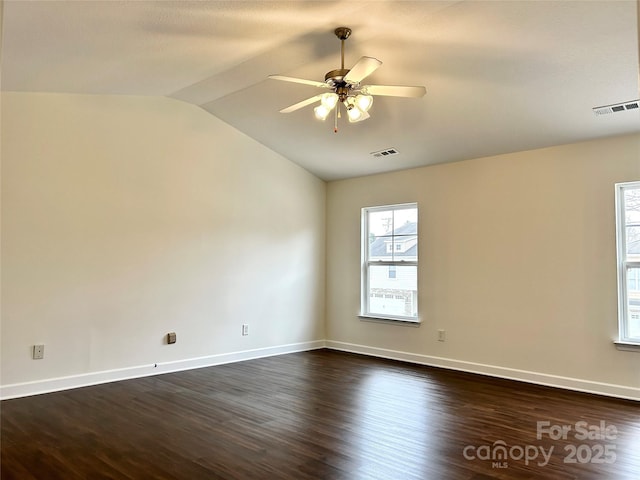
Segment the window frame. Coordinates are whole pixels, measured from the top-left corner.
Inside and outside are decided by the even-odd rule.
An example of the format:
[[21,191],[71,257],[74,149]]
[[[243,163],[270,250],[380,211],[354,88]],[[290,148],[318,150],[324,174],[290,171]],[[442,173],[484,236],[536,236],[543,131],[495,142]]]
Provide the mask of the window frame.
[[[373,261],[369,260],[369,249],[370,245],[369,240],[370,233],[369,228],[369,214],[373,212],[410,209],[415,208],[418,214],[418,202],[406,203],[365,207],[361,209],[361,304],[359,318],[366,320],[378,321],[415,326],[419,326],[420,321],[418,298],[418,280],[419,248],[415,261],[411,260],[379,260]],[[416,272],[416,296],[415,300],[416,304],[415,310],[417,316],[412,316],[385,314],[370,311],[370,277],[369,270],[371,266],[380,266],[395,267],[397,272],[397,267],[410,266],[415,266]],[[416,238],[419,247],[420,229],[419,222],[417,219]],[[391,254],[395,253],[392,247]]]
[[628,325],[631,315],[629,308],[629,284],[628,271],[632,268],[640,268],[640,260],[629,260],[627,256],[627,237],[626,230],[628,226],[626,219],[625,191],[629,189],[640,189],[640,180],[631,182],[617,183],[615,187],[616,231],[617,269],[618,297],[618,338],[615,343],[618,348],[624,350],[629,350],[640,351],[640,337],[630,337],[628,334],[629,330]]

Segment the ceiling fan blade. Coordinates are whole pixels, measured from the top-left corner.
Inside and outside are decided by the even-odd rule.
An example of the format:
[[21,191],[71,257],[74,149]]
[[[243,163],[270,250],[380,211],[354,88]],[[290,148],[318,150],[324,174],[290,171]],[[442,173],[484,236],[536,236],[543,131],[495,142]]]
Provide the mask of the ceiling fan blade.
[[288,107],[281,110],[280,109],[280,113],[290,113],[311,104],[321,99],[321,95],[316,95],[316,96],[309,98]]
[[344,78],[344,82],[351,84],[358,84],[382,65],[381,61],[372,57],[362,56],[347,74]]
[[423,86],[400,86],[378,85],[368,85],[362,87],[361,92],[365,94],[372,95],[406,97],[423,97],[426,93],[426,88]]
[[279,75],[268,75],[270,79],[278,80],[296,83],[304,84],[322,88],[331,88],[327,83],[315,81]]

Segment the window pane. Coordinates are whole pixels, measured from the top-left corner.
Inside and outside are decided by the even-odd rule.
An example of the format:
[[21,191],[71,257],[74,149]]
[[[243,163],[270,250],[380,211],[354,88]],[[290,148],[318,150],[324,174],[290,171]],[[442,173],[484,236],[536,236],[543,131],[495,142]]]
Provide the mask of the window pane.
[[624,198],[625,210],[627,214],[626,221],[628,223],[633,221],[633,212],[640,213],[640,187],[636,188],[629,187],[624,190]]
[[640,259],[640,188],[629,188],[624,190],[624,213],[626,244],[626,249],[627,259],[633,261]]
[[627,225],[626,230],[626,249],[627,259],[631,261],[635,261],[640,260],[640,226]]
[[369,268],[369,313],[396,316],[408,316],[413,317],[417,316],[417,266],[395,266],[395,278],[390,278],[388,266],[376,266],[374,265]]
[[630,339],[640,339],[640,268],[629,268],[627,271],[627,282],[628,286],[627,293],[627,337]]
[[397,272],[396,269],[397,267],[393,265],[388,267],[388,278],[393,279],[397,278],[396,276]]
[[396,210],[394,212],[394,228],[397,229],[406,224],[411,223],[417,223],[417,208],[413,207],[414,208],[408,208]]
[[629,268],[627,271],[627,288],[629,293],[636,293],[640,294],[640,268]]
[[630,317],[628,323],[628,334],[627,339],[636,341],[640,340],[640,307],[634,308],[636,309],[630,308]]
[[368,212],[368,237],[369,243],[368,260],[399,261],[404,260],[417,261],[417,207],[392,210],[379,210]]
[[417,224],[413,222],[405,225],[400,229],[408,233],[398,236],[394,236],[394,261],[416,261],[418,255],[417,251],[418,247]]
[[393,215],[395,213],[391,210],[387,210],[383,211],[375,211],[369,212],[368,226],[370,235],[378,237],[379,236],[391,235],[393,227]]
[[369,259],[373,261],[383,260],[386,261],[392,260],[393,256],[393,238],[388,236],[375,236],[369,235]]

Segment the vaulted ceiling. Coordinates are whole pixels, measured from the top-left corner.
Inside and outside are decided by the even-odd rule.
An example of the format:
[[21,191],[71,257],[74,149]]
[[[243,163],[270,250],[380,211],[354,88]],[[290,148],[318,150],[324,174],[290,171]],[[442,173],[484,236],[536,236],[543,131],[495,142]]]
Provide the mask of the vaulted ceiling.
[[[164,96],[195,104],[322,178],[330,180],[524,150],[640,131],[640,109],[596,116],[591,108],[639,99],[639,62],[638,5],[636,1],[356,1],[3,1],[1,90],[5,91]],[[340,67],[340,43],[332,31],[343,24],[354,31],[345,44],[345,67],[349,68],[363,55],[375,57],[384,63],[364,83],[399,85],[425,85],[428,93],[422,98],[375,97],[370,119],[351,125],[342,117],[338,133],[333,133],[333,120],[316,121],[312,105],[284,115],[278,110],[319,93],[314,86],[269,80],[267,75],[278,74],[322,81],[326,72]],[[370,153],[390,148],[398,150],[398,155],[375,157]]]

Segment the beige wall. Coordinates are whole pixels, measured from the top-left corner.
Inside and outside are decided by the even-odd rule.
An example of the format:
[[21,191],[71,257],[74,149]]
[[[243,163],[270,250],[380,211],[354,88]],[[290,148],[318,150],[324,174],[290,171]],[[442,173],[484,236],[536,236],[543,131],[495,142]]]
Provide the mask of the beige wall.
[[[612,393],[640,398],[640,353],[617,351],[612,344],[617,327],[613,194],[613,183],[640,179],[640,134],[328,183],[323,182],[200,109],[173,100],[141,97],[3,93],[2,99],[2,266],[1,385],[37,383],[62,377],[78,378],[98,372],[133,369],[132,375],[149,373],[136,367],[162,362],[168,364],[236,352],[263,352],[280,346],[326,342],[334,347],[579,388],[606,383],[624,387]],[[416,328],[359,321],[360,207],[418,201],[420,210],[420,311],[423,324]],[[31,360],[30,347],[44,342],[45,360]],[[164,334],[177,331],[178,344],[164,345]],[[446,329],[447,342],[437,342],[437,329]],[[242,323],[250,323],[250,336],[240,336]]]
[[[174,100],[138,97],[14,93],[2,95],[2,385],[83,374],[324,339],[324,261],[325,183],[200,109]],[[44,360],[32,360],[30,347],[38,342],[46,345]],[[175,330],[179,342],[171,346],[164,344],[164,334]],[[240,336],[242,323],[250,324],[250,336]]]
[[[640,134],[429,167],[329,183],[327,196],[327,338],[341,348],[366,351],[489,373],[496,366],[515,377],[524,377],[517,372],[540,373],[546,381],[555,376],[631,387],[626,394],[640,398],[640,352],[619,352],[612,343],[617,333],[614,183],[640,179]],[[359,321],[360,211],[362,207],[416,201],[419,205],[420,236],[419,307],[422,323],[419,328]],[[437,329],[446,329],[447,342],[437,342]]]

